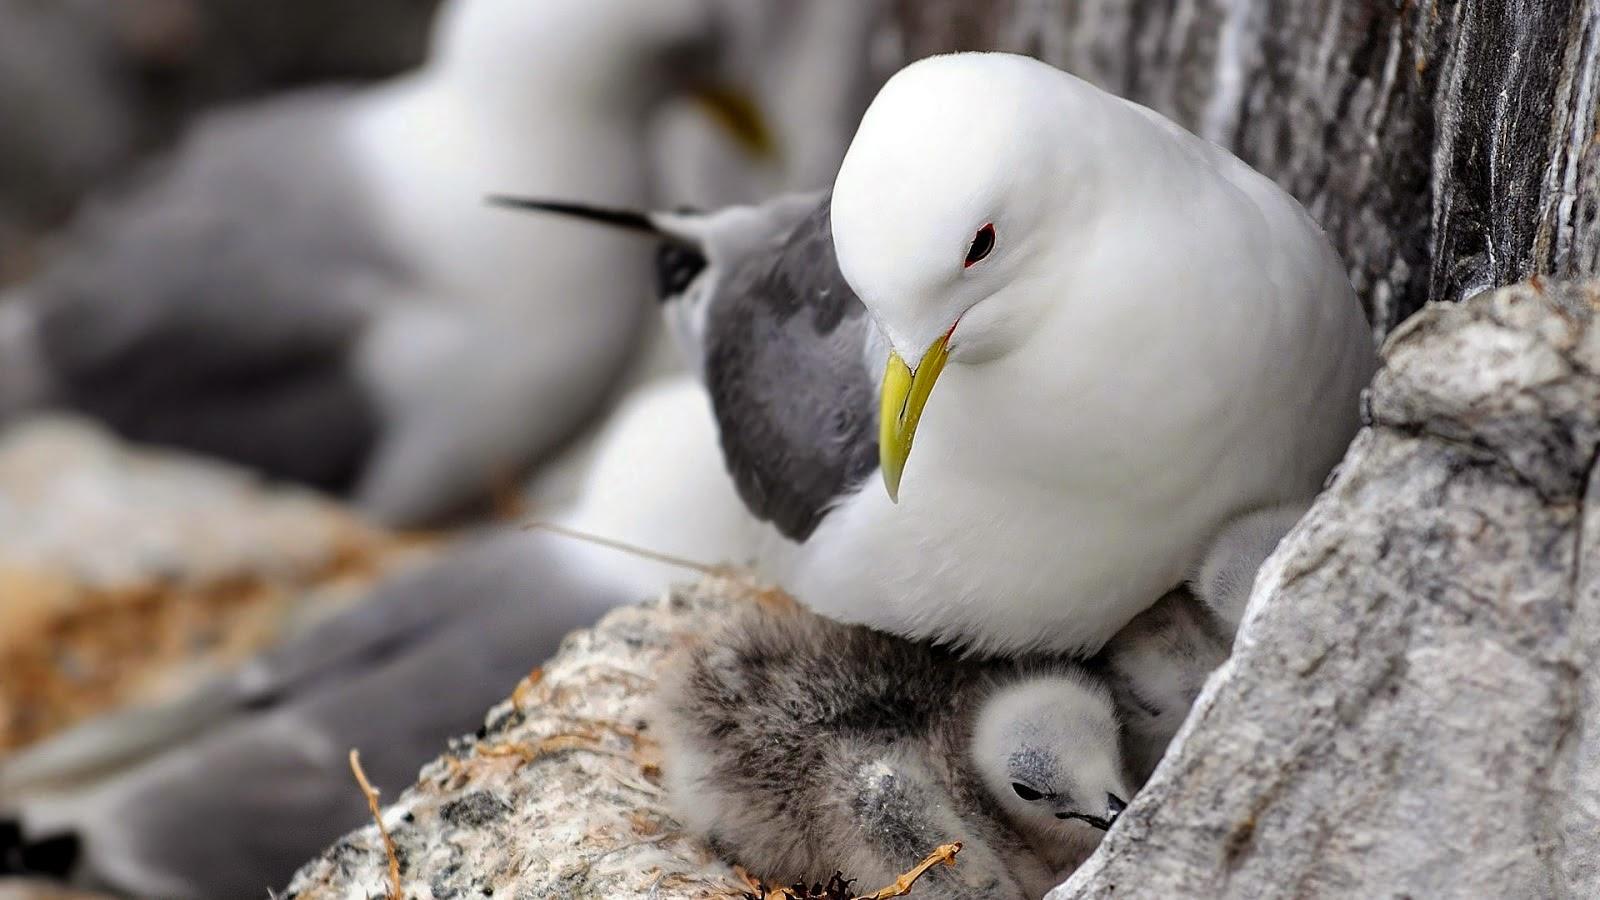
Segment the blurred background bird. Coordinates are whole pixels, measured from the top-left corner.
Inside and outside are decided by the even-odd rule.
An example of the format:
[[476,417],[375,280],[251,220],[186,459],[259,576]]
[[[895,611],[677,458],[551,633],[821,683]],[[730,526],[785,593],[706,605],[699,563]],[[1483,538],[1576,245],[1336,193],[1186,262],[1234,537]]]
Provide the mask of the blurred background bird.
[[[457,0],[442,8],[425,68],[389,84],[357,91],[320,89],[209,116],[191,128],[171,157],[143,179],[84,211],[44,271],[6,298],[0,413],[55,405],[100,418],[134,440],[169,444],[242,462],[270,475],[350,494],[364,512],[393,525],[432,524],[475,507],[498,486],[509,486],[598,412],[629,367],[648,324],[649,248],[617,236],[495,216],[481,201],[491,191],[569,192],[634,205],[652,196],[648,135],[668,100],[692,100],[745,151],[778,173],[780,147],[755,98],[762,88],[756,67],[779,20],[776,7],[700,0],[641,3],[630,0]],[[797,157],[823,160],[799,171],[820,178],[841,150],[835,147],[797,147]],[[848,81],[823,92],[843,111],[857,92]]]
[[288,0],[268,6],[244,0],[76,0],[0,0],[0,121],[27,124],[0,132],[0,280],[21,278],[37,260],[38,239],[63,221],[85,195],[124,173],[146,153],[166,146],[189,119],[215,106],[287,88],[329,80],[354,81],[391,76],[422,61],[438,0],[396,0],[375,16],[364,0]]
[[[0,134],[0,437],[50,432],[40,415],[86,416],[134,443],[179,449],[173,464],[209,472],[213,461],[249,467],[272,492],[281,481],[344,497],[369,523],[428,527],[429,562],[377,573],[350,610],[290,627],[234,672],[173,675],[158,699],[83,722],[0,761],[0,874],[26,867],[134,897],[259,895],[366,814],[343,754],[357,745],[374,780],[397,788],[548,654],[563,635],[634,595],[610,569],[630,559],[555,537],[493,528],[490,496],[573,502],[550,515],[572,522],[594,505],[588,472],[614,400],[627,418],[679,362],[660,350],[649,244],[490,209],[489,193],[563,193],[628,205],[715,206],[828,183],[882,74],[871,60],[879,4],[750,0],[415,0],[378,13],[366,4],[189,0],[0,2],[0,116],[36,126]],[[0,606],[17,642],[61,640],[52,608],[24,569],[35,561],[0,545]],[[36,455],[0,475],[0,517],[28,518]],[[94,516],[119,502],[52,468],[61,494]],[[230,637],[200,613],[183,639],[201,647]],[[161,597],[170,560],[138,558],[151,597]],[[86,665],[66,642],[45,648],[64,667]],[[29,722],[28,702],[0,710],[0,725]],[[224,570],[215,591],[230,598],[247,576]],[[0,680],[17,657],[0,641]],[[665,444],[677,439],[678,423],[659,419]],[[709,537],[695,548],[713,559],[722,552]],[[125,477],[161,481],[134,463]],[[78,465],[70,452],[45,467]],[[155,639],[129,631],[119,645]],[[265,602],[239,587],[240,604]]]

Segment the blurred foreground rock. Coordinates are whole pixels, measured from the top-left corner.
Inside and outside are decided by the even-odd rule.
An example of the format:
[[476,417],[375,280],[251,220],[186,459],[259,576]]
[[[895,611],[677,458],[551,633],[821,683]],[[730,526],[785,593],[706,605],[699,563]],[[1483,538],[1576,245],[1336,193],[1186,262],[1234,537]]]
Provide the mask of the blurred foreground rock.
[[423,541],[399,538],[368,527],[333,503],[299,489],[267,487],[245,472],[198,459],[130,448],[94,427],[67,419],[42,419],[0,431],[0,752],[32,742],[90,715],[132,702],[167,697],[274,641],[286,629],[359,598],[379,576],[424,554]]
[[[1235,658],[1213,678],[1173,751],[1094,858],[1052,897],[1457,896],[1600,896],[1600,578],[1581,562],[1600,558],[1600,530],[1584,523],[1600,492],[1592,480],[1600,439],[1600,284],[1548,286],[1535,283],[1424,311],[1392,339],[1372,396],[1372,417],[1325,496],[1263,570]],[[702,897],[745,890],[735,872],[680,835],[663,808],[655,744],[642,720],[651,687],[670,648],[714,621],[738,586],[714,581],[654,604],[617,611],[593,631],[572,635],[555,661],[490,714],[487,731],[424,769],[421,780],[386,811],[407,898],[498,896]],[[351,835],[301,871],[289,891],[296,898],[383,896],[386,857],[375,827]]]

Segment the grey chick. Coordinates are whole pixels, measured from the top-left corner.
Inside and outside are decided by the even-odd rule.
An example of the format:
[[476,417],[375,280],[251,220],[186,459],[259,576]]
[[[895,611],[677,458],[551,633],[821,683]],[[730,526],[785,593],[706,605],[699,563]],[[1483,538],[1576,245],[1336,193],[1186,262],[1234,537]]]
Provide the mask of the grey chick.
[[626,598],[604,592],[571,568],[556,538],[510,533],[472,541],[435,563],[389,581],[358,607],[313,626],[229,676],[168,707],[129,711],[84,725],[0,764],[0,876],[16,867],[138,896],[193,898],[261,896],[286,882],[297,867],[368,816],[364,800],[351,779],[346,753],[360,748],[365,769],[379,787],[393,792],[412,782],[420,765],[443,749],[447,740],[481,725],[483,712],[555,649],[561,637]]
[[816,882],[838,871],[864,884],[888,883],[936,847],[958,839],[964,845],[956,867],[934,869],[918,885],[918,894],[938,898],[1038,898],[1092,851],[1128,796],[1119,747],[1117,717],[1107,690],[1081,667],[1069,661],[975,661],[953,651],[827,620],[801,609],[740,609],[726,630],[690,651],[664,685],[658,717],[666,751],[666,776],[676,815],[721,854],[775,883]]
[[1145,783],[1183,723],[1210,674],[1228,658],[1259,567],[1307,510],[1304,504],[1290,504],[1249,513],[1232,520],[1212,542],[1186,588],[1172,591],[1125,626],[1107,645],[1101,654],[1124,727],[1124,749],[1135,785]]

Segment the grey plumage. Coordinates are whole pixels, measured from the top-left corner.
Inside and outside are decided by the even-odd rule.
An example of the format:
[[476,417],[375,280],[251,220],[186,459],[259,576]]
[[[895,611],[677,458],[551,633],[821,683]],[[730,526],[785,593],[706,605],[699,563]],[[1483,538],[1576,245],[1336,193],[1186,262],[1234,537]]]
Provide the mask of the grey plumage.
[[0,766],[0,817],[19,816],[29,842],[72,834],[82,842],[78,879],[143,896],[188,897],[258,896],[286,881],[295,867],[366,817],[365,802],[351,780],[345,753],[359,747],[367,773],[379,787],[396,790],[413,782],[418,766],[441,750],[447,738],[477,728],[484,711],[553,650],[561,637],[624,598],[602,593],[570,571],[551,538],[509,533],[480,540],[421,570],[395,579],[356,609],[322,623],[189,700],[157,714],[134,710],[47,743]]
[[117,50],[115,6],[81,0],[40,3],[23,0],[0,0],[0,119],[9,125],[0,131],[0,224],[16,228],[42,227],[58,221],[83,189],[123,163],[135,143],[136,118],[129,113],[131,86],[121,79],[111,60]]
[[[800,609],[752,608],[738,611],[728,629],[687,654],[663,688],[659,721],[664,731],[666,774],[677,814],[724,855],[776,883],[824,880],[836,869],[865,883],[889,882],[935,847],[955,839],[965,842],[958,866],[931,872],[917,888],[930,897],[1038,898],[1097,843],[1099,831],[1078,821],[1015,814],[986,778],[987,772],[1107,772],[1122,785],[1114,714],[1109,697],[1080,666],[1064,661],[973,661],[951,651],[824,619]],[[1038,689],[1067,692],[1071,702],[1048,703],[1019,724],[1014,703],[980,729],[980,722],[999,699]],[[1081,712],[1084,727],[1068,733],[1045,727],[1049,742],[1030,743],[1057,709]],[[1104,816],[1108,788],[1101,788],[1098,808],[1082,812]],[[1001,774],[1000,791],[1027,807]]]
[[[182,125],[194,115],[216,104],[294,85],[390,75],[421,62],[437,0],[403,0],[385,5],[379,16],[366,0],[288,0],[268,6],[248,0],[59,0],[0,0],[0,120],[10,126],[0,130],[0,225],[0,257],[10,256],[12,238],[32,239],[35,231],[54,228],[85,194],[128,170],[141,154],[167,144]],[[27,266],[13,259],[0,259],[0,278],[21,273]]]
[[1135,618],[1112,638],[1100,654],[1124,724],[1124,751],[1136,783],[1142,783],[1154,771],[1210,674],[1228,658],[1233,637],[1186,588],[1171,592]]
[[1225,632],[1231,635],[1236,632],[1246,612],[1251,592],[1259,569],[1281,541],[1305,515],[1309,504],[1292,503],[1251,512],[1231,520],[1213,540],[1190,581],[1195,593],[1221,623]]
[[24,304],[35,320],[37,350],[49,374],[50,392],[34,402],[63,406],[97,417],[133,439],[186,447],[330,490],[346,489],[356,477],[378,434],[378,415],[348,367],[349,351],[386,298],[407,282],[406,268],[363,223],[369,206],[352,165],[335,151],[333,137],[346,91],[323,91],[212,118],[155,177],[119,201],[90,210],[60,261],[27,288]]
[[[815,528],[835,498],[877,470],[876,381],[866,362],[866,347],[872,335],[871,319],[837,268],[830,227],[828,193],[824,193],[763,249],[734,257],[703,302],[704,325],[699,361],[718,424],[725,461],[745,503],[759,518],[773,522],[786,536],[803,541]],[[708,248],[716,248],[717,221],[707,221]]]
[[1100,656],[1123,718],[1125,754],[1137,784],[1145,782],[1179,730],[1210,674],[1228,659],[1259,568],[1287,532],[1301,519],[1307,506],[1292,504],[1255,511],[1235,518],[1215,537],[1186,589],[1175,590],[1136,617],[1107,643]]
[[837,498],[877,471],[877,373],[868,366],[869,351],[882,346],[877,331],[837,266],[830,225],[830,191],[785,196],[755,207],[734,206],[712,213],[646,213],[540,200],[500,199],[506,205],[580,218],[608,226],[652,231],[663,239],[656,262],[664,314],[710,395],[725,463],[749,512],[800,542],[812,533]]

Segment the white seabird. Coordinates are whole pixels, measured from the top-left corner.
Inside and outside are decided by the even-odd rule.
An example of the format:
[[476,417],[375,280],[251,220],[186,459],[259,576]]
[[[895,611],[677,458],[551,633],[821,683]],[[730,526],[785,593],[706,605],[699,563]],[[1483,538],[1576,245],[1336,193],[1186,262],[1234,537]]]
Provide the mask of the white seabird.
[[1341,261],[1322,231],[1292,196],[1233,156],[1158,115],[1035,60],[998,53],[933,58],[907,68],[888,83],[865,116],[835,184],[831,212],[839,266],[891,346],[882,391],[879,450],[887,492],[861,489],[841,498],[800,552],[792,589],[825,610],[913,634],[951,637],[984,649],[1094,649],[1185,575],[1224,524],[1250,511],[1312,497],[1341,456],[1359,424],[1359,395],[1377,365],[1369,328]]
[[[712,87],[728,32],[721,4],[708,0],[454,0],[442,11],[429,64],[419,73],[367,91],[304,94],[208,119],[177,153],[159,179],[87,216],[63,259],[12,298],[0,359],[41,361],[0,391],[6,406],[64,405],[97,416],[130,436],[213,453],[326,488],[350,489],[363,509],[390,523],[418,524],[454,512],[536,461],[597,410],[631,355],[647,316],[648,252],[624,239],[498,216],[480,201],[490,189],[583,191],[613,202],[640,203],[648,192],[645,137],[650,112],[664,99]],[[762,137],[748,110],[722,89],[711,93],[755,141]]]
[[[754,541],[761,570],[820,612],[905,635],[957,642],[979,652],[1092,652],[1186,576],[1224,525],[1255,510],[1312,498],[1359,426],[1359,394],[1376,366],[1370,331],[1338,256],[1296,200],[1233,156],[1154,113],[1032,59],[1002,54],[957,54],[916,62],[889,81],[864,117],[832,192],[711,214],[600,214],[599,219],[666,235],[668,316],[683,326],[715,412],[724,459],[746,506],[787,539]],[[598,217],[580,208],[526,200],[519,205]]]

